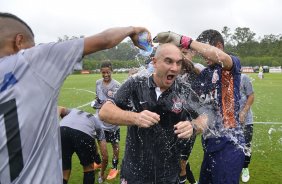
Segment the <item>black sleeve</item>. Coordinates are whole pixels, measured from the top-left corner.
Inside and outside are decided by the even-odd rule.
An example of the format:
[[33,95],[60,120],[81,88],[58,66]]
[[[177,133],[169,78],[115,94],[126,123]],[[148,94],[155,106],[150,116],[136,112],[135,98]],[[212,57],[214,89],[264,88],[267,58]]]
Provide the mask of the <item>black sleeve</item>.
[[132,103],[131,99],[133,92],[135,88],[135,83],[133,78],[130,78],[122,84],[115,94],[113,100],[115,104],[119,107],[124,110],[132,110]]

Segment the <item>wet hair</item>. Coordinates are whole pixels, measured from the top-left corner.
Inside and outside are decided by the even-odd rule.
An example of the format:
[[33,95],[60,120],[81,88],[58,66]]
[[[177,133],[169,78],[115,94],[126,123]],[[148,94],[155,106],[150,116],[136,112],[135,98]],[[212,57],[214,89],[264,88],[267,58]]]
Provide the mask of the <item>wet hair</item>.
[[14,20],[17,21],[23,25],[29,30],[33,37],[34,37],[34,34],[32,30],[27,24],[27,22],[26,24],[23,20],[16,16],[10,13],[0,12],[0,18],[9,18]]
[[222,44],[224,48],[224,40],[222,36],[219,32],[215,30],[209,29],[210,30],[206,30],[201,33],[196,40],[203,43],[208,43],[213,46],[217,46],[216,45],[218,42]]
[[195,67],[194,67],[193,63],[187,60],[184,60],[182,63],[182,69],[183,73],[188,73],[193,72]]
[[101,64],[100,68],[106,68],[107,67],[111,69],[112,71],[112,65],[110,61],[103,61]]

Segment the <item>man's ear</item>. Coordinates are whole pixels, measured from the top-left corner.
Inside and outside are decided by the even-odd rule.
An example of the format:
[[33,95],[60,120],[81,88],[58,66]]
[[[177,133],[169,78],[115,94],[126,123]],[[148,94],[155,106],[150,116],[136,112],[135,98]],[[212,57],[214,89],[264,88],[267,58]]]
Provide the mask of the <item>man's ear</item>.
[[217,42],[216,47],[222,50],[224,50],[223,44],[221,42]]
[[14,48],[17,52],[23,48],[24,41],[24,37],[23,34],[17,34],[15,38],[14,47]]
[[152,64],[155,65],[157,60],[155,57],[151,57]]

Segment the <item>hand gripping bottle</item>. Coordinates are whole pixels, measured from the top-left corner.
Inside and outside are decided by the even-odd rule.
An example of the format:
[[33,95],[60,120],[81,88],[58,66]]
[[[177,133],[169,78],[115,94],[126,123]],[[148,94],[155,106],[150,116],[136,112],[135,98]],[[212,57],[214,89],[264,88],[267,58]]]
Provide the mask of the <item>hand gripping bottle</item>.
[[148,32],[141,32],[143,33],[139,33],[138,38],[138,43],[145,48],[145,49],[146,50],[140,49],[139,53],[144,56],[146,56],[144,57],[150,56],[153,51],[153,47],[151,45],[148,41]]

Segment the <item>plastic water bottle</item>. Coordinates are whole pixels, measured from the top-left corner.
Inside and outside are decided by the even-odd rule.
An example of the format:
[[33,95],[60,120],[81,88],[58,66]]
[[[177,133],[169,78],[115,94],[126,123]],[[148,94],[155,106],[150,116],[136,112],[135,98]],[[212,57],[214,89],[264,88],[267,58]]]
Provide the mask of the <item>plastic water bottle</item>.
[[147,50],[140,49],[139,53],[144,56],[146,57],[150,56],[153,51],[153,48],[148,41],[148,32],[141,32],[143,33],[139,33],[138,38],[138,43],[146,49]]

